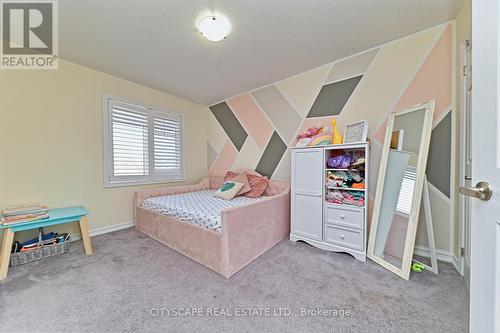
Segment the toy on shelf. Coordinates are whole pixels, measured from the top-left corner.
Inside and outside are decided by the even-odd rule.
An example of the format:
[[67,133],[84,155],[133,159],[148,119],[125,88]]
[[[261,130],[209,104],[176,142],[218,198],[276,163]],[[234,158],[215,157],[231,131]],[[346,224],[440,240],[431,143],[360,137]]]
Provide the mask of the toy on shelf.
[[335,144],[342,144],[343,140],[343,137],[338,130],[336,124],[336,119],[334,119],[331,121],[332,125],[332,134],[333,132],[332,139],[332,143]]
[[332,139],[332,135],[330,134],[322,134],[312,139],[310,143],[309,142],[309,146],[313,146],[326,145],[331,144]]
[[333,189],[335,190],[330,190],[326,192],[325,196],[325,200],[330,203],[337,204],[343,204],[362,207],[365,203],[365,193],[361,192],[345,190],[341,190]]
[[297,142],[296,146],[299,147],[309,146],[314,137],[318,136],[323,131],[323,127],[315,126],[313,126],[305,131],[304,133],[298,135],[297,138]]
[[304,133],[297,135],[297,147],[314,146],[324,145],[331,144],[332,140],[331,129],[323,127],[319,125],[318,126],[314,126],[308,129]]
[[358,170],[354,170],[344,171],[337,170],[337,171],[327,171],[327,177],[325,187],[331,189],[336,188],[340,188],[365,189],[365,185],[364,180],[365,179],[364,172]]
[[329,158],[327,162],[328,167],[331,168],[335,168],[346,169],[350,167],[354,160],[354,159],[351,155],[345,154],[347,155],[342,155]]

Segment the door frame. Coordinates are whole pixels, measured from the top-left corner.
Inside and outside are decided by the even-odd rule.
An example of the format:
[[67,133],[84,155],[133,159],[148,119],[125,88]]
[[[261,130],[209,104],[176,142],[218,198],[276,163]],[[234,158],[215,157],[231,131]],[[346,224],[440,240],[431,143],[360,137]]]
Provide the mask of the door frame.
[[[465,126],[466,112],[466,98],[467,82],[466,78],[463,74],[463,69],[467,62],[467,43],[472,40],[470,32],[464,39],[460,41],[460,130],[460,151],[459,160],[460,162],[458,186],[464,186],[465,168],[466,146],[466,135],[467,127]],[[459,235],[459,243],[458,241],[459,248],[457,264],[457,269],[460,275],[464,276],[465,272],[465,253],[466,249],[465,238],[465,197],[460,195],[459,194],[458,203]]]

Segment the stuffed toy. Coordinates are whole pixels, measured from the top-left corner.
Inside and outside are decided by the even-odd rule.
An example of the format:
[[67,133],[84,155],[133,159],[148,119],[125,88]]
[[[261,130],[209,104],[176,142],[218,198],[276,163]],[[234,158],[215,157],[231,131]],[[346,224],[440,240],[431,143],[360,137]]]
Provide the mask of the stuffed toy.
[[332,125],[332,132],[333,134],[332,139],[332,143],[335,144],[342,144],[343,140],[343,138],[337,128],[336,119],[334,119],[331,121]]
[[318,125],[312,127],[307,129],[304,133],[298,135],[297,138],[297,142],[296,146],[299,147],[317,145],[317,140],[314,140],[319,137],[320,137],[324,129],[325,128]]
[[304,133],[300,134],[297,136],[297,140],[303,139],[306,138],[311,138],[319,134],[323,131],[323,127],[319,127],[313,126],[305,131]]

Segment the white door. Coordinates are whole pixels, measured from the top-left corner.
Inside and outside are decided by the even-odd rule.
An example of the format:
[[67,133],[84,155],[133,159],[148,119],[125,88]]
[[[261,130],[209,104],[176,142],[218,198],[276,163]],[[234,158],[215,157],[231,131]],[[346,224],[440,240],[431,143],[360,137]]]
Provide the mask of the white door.
[[500,160],[499,87],[499,36],[499,12],[500,8],[498,0],[473,0],[472,37],[474,44],[474,52],[472,58],[472,65],[474,72],[472,79],[473,92],[472,97],[472,155],[473,159],[472,180],[473,184],[484,181],[489,183],[493,192],[492,198],[487,201],[476,199],[471,200],[471,262],[470,291],[470,332],[477,333],[500,332]]
[[293,149],[291,162],[292,170],[291,182],[292,190],[292,211],[291,226],[292,234],[318,241],[322,241],[322,222],[323,180],[323,148],[305,148],[303,149]]
[[[461,64],[463,67],[461,85],[461,100],[462,104],[461,115],[461,147],[460,186],[473,187],[472,181],[471,126],[471,110],[472,106],[471,102],[472,92],[472,44],[470,39],[464,41],[461,50]],[[462,250],[461,257],[462,272],[463,272],[467,288],[470,292],[470,207],[472,198],[467,196],[460,196],[460,203],[461,246]]]

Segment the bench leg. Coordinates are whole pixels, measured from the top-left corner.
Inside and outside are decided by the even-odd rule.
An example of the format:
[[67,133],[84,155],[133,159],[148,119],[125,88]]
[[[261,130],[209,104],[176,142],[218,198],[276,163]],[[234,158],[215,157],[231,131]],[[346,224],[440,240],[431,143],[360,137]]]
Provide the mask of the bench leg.
[[87,255],[93,255],[93,250],[92,246],[88,229],[88,220],[86,216],[84,216],[80,219],[79,223],[81,235],[84,244],[85,250]]
[[10,257],[12,246],[14,236],[14,232],[9,228],[5,229],[4,228],[3,239],[1,246],[0,255],[0,281],[6,279],[7,275]]

